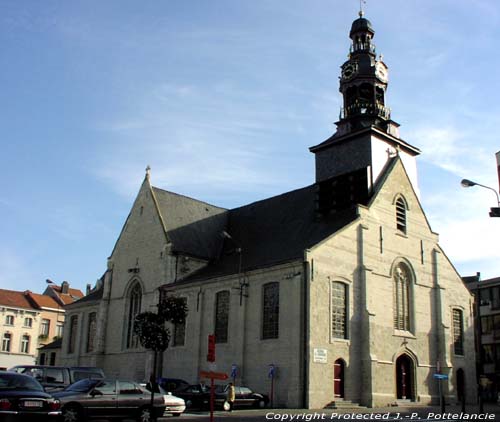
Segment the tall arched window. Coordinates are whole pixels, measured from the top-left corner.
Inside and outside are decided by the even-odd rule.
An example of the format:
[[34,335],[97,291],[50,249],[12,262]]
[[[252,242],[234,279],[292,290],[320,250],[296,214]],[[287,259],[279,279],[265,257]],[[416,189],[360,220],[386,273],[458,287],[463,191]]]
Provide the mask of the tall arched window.
[[215,321],[215,335],[216,343],[227,343],[228,339],[229,308],[230,300],[230,292],[227,290],[216,293],[216,298]]
[[[185,344],[186,323],[186,319],[181,323],[175,323],[173,327],[173,346],[184,346]],[[180,298],[184,303],[185,306],[188,300],[185,298]]]
[[88,316],[87,338],[87,343],[86,352],[90,352],[94,351],[95,344],[95,340],[97,327],[97,323],[96,312],[91,312]]
[[407,232],[407,206],[406,202],[402,196],[398,197],[395,204],[396,212],[396,226],[398,231],[404,234],[408,233]]
[[394,317],[394,328],[398,330],[407,331],[411,331],[411,281],[412,283],[410,270],[407,265],[400,263],[395,267],[393,278],[393,291],[394,301],[393,305]]
[[462,310],[458,309],[453,309],[452,313],[453,333],[453,338],[454,354],[462,356],[464,355],[464,350],[463,343],[464,331],[463,314]]
[[133,329],[135,317],[140,313],[142,297],[142,290],[140,284],[136,283],[129,291],[128,304],[127,332],[126,341],[126,348],[134,348],[138,347],[138,337],[134,333]]
[[347,285],[341,282],[332,282],[331,287],[331,334],[332,338],[347,339]]
[[264,285],[263,288],[263,303],[262,326],[262,339],[272,339],[279,338],[279,282],[272,282]]

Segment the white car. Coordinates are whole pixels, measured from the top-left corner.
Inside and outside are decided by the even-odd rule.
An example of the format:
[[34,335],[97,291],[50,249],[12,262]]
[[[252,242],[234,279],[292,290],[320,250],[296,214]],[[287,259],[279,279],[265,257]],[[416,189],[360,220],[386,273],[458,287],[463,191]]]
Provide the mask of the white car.
[[[178,417],[185,411],[186,405],[184,399],[175,396],[171,393],[166,391],[157,384],[158,390],[157,388],[156,393],[162,394],[164,399],[165,406],[165,410],[163,416],[167,416],[170,415]],[[146,389],[150,391],[149,383],[141,383],[141,386],[145,387]]]
[[165,407],[164,416],[165,416],[170,414],[177,417],[181,415],[186,409],[186,405],[184,399],[175,396],[170,393],[164,393],[163,395],[166,408]]

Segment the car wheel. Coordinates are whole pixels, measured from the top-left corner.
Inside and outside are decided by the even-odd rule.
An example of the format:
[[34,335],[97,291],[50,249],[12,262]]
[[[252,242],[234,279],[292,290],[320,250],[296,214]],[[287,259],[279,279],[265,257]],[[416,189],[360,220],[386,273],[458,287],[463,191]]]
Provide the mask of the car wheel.
[[266,407],[266,402],[263,400],[259,400],[257,403],[257,407],[261,408],[261,409]]
[[149,407],[144,407],[139,410],[138,418],[137,416],[137,422],[150,422],[153,420],[152,415],[151,408]]
[[62,418],[63,422],[79,422],[83,420],[83,414],[82,409],[75,405],[69,405],[71,406],[63,407],[62,412]]
[[192,401],[191,400],[187,400],[186,399],[185,404],[187,408],[191,408],[193,405]]

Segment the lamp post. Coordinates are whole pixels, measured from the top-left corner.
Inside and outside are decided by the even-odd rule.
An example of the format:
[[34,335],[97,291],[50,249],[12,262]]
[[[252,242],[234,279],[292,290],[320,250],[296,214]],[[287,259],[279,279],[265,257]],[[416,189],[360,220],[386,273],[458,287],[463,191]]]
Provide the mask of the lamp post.
[[462,187],[467,188],[477,186],[493,191],[495,193],[497,202],[497,207],[491,207],[490,210],[490,214],[489,212],[490,217],[500,217],[500,198],[498,193],[495,189],[485,185],[472,181],[468,179],[462,179],[461,184]]
[[240,307],[243,301],[243,297],[249,297],[245,291],[248,284],[242,276],[242,253],[243,251],[239,243],[226,231],[222,231],[221,236],[230,240],[234,243],[236,247],[235,251],[239,254],[238,273],[238,278],[239,286],[238,288],[240,296]]

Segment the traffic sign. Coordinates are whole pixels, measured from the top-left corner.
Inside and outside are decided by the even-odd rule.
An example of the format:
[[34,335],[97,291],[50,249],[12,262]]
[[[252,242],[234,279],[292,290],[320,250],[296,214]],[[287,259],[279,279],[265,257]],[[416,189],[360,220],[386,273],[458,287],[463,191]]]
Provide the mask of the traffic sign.
[[448,379],[448,375],[444,374],[440,374],[436,373],[433,376],[435,379],[444,380]]
[[208,346],[207,361],[210,362],[215,362],[215,335],[211,334],[209,335],[208,336]]
[[226,373],[209,371],[200,371],[200,376],[201,378],[205,378],[221,380],[226,380],[228,379],[228,375]]

